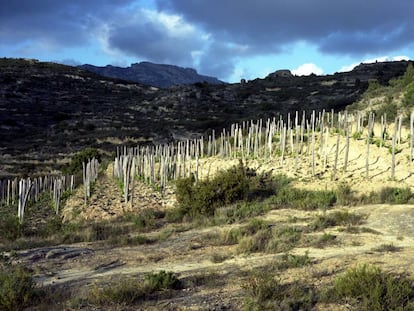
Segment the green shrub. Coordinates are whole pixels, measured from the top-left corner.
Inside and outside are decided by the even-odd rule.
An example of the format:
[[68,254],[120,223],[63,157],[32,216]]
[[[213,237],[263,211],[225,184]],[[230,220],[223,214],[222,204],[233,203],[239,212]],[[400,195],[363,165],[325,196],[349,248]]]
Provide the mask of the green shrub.
[[129,213],[125,215],[125,218],[130,221],[134,223],[135,227],[141,232],[143,232],[148,231],[157,227],[156,219],[162,218],[165,215],[159,211],[152,208],[148,208],[141,211],[137,214]]
[[238,202],[234,204],[224,207],[219,208],[215,210],[214,220],[216,224],[220,224],[225,223],[230,224],[255,217],[264,214],[270,210],[271,206],[266,200],[264,201],[242,202]]
[[286,284],[282,284],[277,277],[266,271],[261,271],[259,272],[253,272],[242,285],[245,292],[244,310],[311,310],[317,301],[317,297],[316,292],[312,286],[298,282]]
[[97,149],[89,147],[75,154],[72,158],[70,163],[68,167],[64,169],[64,173],[67,174],[75,174],[81,172],[83,167],[83,162],[87,163],[89,159],[96,158],[100,163],[101,159],[101,154]]
[[103,221],[101,222],[95,222],[88,225],[84,232],[81,233],[81,239],[88,242],[95,241],[101,241],[120,238],[118,237],[129,232],[129,228],[123,226],[119,223],[110,222],[108,221]]
[[336,192],[336,203],[340,205],[344,205],[347,206],[351,205],[355,203],[356,199],[353,194],[352,190],[349,184],[345,183],[340,183],[337,188],[335,194]]
[[276,195],[269,199],[270,203],[274,203],[277,207],[288,208],[294,208],[303,210],[307,210],[326,209],[332,206],[336,201],[336,196],[334,192],[330,191],[312,191],[288,187],[285,187]]
[[401,249],[401,247],[395,246],[395,245],[391,243],[392,244],[382,244],[379,246],[373,249],[372,250],[376,252],[399,252]]
[[275,194],[290,183],[291,179],[283,175],[273,176],[269,173],[264,173],[258,174],[255,170],[245,167],[242,162],[234,166],[227,170],[219,172],[213,179],[201,180],[196,183],[194,177],[181,179],[176,182],[176,195],[179,205],[179,209],[166,216],[171,219],[178,220],[186,216],[193,218],[199,215],[203,215],[209,217],[214,215],[217,209],[236,203],[233,208],[225,209],[228,214],[227,216],[219,211],[219,216],[217,220],[231,222],[249,217],[256,216],[265,212],[269,209],[269,204],[262,201]]
[[238,244],[243,235],[241,228],[231,228],[231,229],[224,232],[221,236],[222,245],[231,245]]
[[250,231],[245,229],[243,237],[239,239],[238,251],[241,253],[263,252],[272,253],[285,252],[290,250],[295,247],[302,237],[302,233],[300,229],[293,227],[270,227],[266,225],[262,227],[256,227],[257,231]]
[[311,258],[309,257],[309,253],[307,250],[304,255],[296,255],[287,253],[283,254],[281,260],[276,263],[276,267],[279,269],[285,269],[301,267],[306,266],[311,264]]
[[139,282],[135,280],[123,280],[123,281],[108,287],[100,288],[96,285],[90,290],[87,297],[87,301],[92,304],[97,305],[105,305],[115,303],[121,304],[122,303],[128,304],[132,304],[144,298],[146,294],[148,294],[142,286],[142,282]]
[[337,211],[326,214],[317,216],[315,220],[310,224],[310,229],[314,231],[315,230],[321,230],[329,227],[340,226],[355,226],[361,224],[364,217],[361,215],[356,214],[345,211]]
[[368,265],[363,265],[349,270],[343,275],[336,278],[334,283],[333,292],[331,296],[337,299],[351,303],[360,310],[368,310],[372,311],[379,310],[413,310],[414,304],[411,302],[414,297],[413,283],[405,277],[394,275],[382,272],[379,267]]
[[54,217],[50,217],[50,219],[40,228],[39,233],[41,237],[46,238],[51,236],[59,232],[61,232],[63,226],[62,223],[62,219],[58,216],[55,215]]
[[269,243],[273,237],[272,231],[268,229],[261,229],[252,236],[247,236],[249,235],[244,236],[240,241],[238,247],[238,251],[241,253],[245,253],[264,252],[266,251]]
[[324,233],[323,235],[319,236],[311,242],[311,245],[317,248],[323,248],[327,246],[337,244],[336,236],[329,233]]
[[159,291],[167,290],[180,289],[181,287],[181,281],[171,272],[161,271],[157,273],[149,273],[145,275],[144,280],[124,280],[111,286],[103,288],[99,288],[96,286],[89,292],[88,297],[89,302],[96,305],[103,305],[115,303],[122,304],[133,304]]
[[247,174],[247,170],[241,163],[237,166],[235,166],[226,171],[221,172],[211,180],[203,180],[196,183],[193,177],[189,178],[181,179],[176,182],[176,197],[183,215],[188,215],[191,217],[201,214],[202,215],[213,216],[216,208],[247,198],[249,187],[249,178]]
[[181,283],[174,273],[162,270],[157,273],[149,273],[145,275],[145,277],[144,284],[152,291],[157,291],[169,289],[180,289],[181,287]]
[[31,301],[35,298],[35,285],[33,281],[30,273],[29,273],[21,267],[17,267],[6,272],[0,272],[0,310],[20,310],[29,305]]
[[409,202],[412,197],[412,193],[410,188],[401,188],[386,187],[382,188],[379,194],[379,199],[380,203],[399,204],[405,204]]
[[22,236],[23,230],[23,226],[20,222],[17,216],[11,213],[4,212],[4,214],[0,216],[0,238],[4,238],[8,240],[15,240],[20,237]]

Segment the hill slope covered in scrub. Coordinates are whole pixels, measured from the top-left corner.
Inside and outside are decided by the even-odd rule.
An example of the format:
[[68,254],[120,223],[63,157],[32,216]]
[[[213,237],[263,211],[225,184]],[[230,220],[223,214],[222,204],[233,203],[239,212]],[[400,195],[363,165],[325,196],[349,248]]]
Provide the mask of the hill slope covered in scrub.
[[170,141],[177,138],[188,138],[201,135],[214,129],[218,131],[234,122],[284,115],[297,111],[328,110],[340,110],[361,98],[368,85],[368,81],[376,80],[381,84],[387,84],[390,79],[403,75],[409,62],[397,62],[360,65],[350,72],[325,76],[291,77],[278,77],[274,75],[240,84],[216,85],[197,83],[193,85],[179,86],[164,90],[124,81],[106,78],[69,66],[18,59],[0,59],[0,136],[1,166],[0,177],[15,174],[27,174],[58,169],[67,161],[67,157],[86,147],[95,147],[108,152],[113,152],[116,145],[127,144],[133,145],[139,142],[155,143]]

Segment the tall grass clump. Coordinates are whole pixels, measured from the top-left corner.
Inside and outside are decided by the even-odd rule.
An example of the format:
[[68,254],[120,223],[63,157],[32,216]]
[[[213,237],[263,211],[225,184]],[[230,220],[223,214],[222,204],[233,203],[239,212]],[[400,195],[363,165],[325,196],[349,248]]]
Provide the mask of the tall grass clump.
[[344,182],[339,184],[335,192],[336,196],[336,203],[340,205],[348,206],[357,203],[357,199],[353,193],[350,185]]
[[0,310],[21,310],[26,307],[29,306],[36,296],[35,288],[35,284],[32,278],[31,274],[21,267],[18,266],[5,272],[0,272]]
[[347,227],[360,225],[363,221],[365,216],[363,215],[353,213],[346,211],[336,211],[326,214],[317,216],[314,220],[310,225],[310,227],[313,231],[320,230],[330,227],[339,226],[347,226]]
[[277,276],[267,271],[256,271],[252,273],[242,285],[245,292],[244,306],[244,310],[311,310],[317,302],[317,293],[313,287],[298,281],[286,284],[282,284]]
[[413,301],[414,295],[413,283],[407,277],[395,275],[389,273],[385,273],[379,268],[375,266],[365,264],[349,270],[335,279],[332,291],[328,296],[337,301],[350,303],[359,310],[375,311],[392,310],[414,310],[414,305]]
[[315,210],[319,208],[324,210],[334,205],[337,199],[334,191],[314,191],[299,189],[291,187],[284,187],[276,195],[269,199],[270,203],[275,205],[280,208],[294,208],[304,210]]
[[411,189],[407,187],[405,188],[383,187],[380,192],[379,197],[380,203],[399,204],[405,204],[409,202],[412,197],[412,193]]
[[134,304],[152,295],[154,295],[158,292],[179,289],[183,286],[180,281],[173,272],[160,271],[157,273],[149,273],[145,275],[144,280],[124,280],[108,287],[100,288],[96,286],[89,292],[87,299],[89,302],[95,305],[106,305],[115,303],[120,304]]
[[13,241],[22,236],[23,232],[23,226],[16,215],[11,213],[5,209],[6,210],[3,210],[0,216],[0,240],[5,239],[11,241]]

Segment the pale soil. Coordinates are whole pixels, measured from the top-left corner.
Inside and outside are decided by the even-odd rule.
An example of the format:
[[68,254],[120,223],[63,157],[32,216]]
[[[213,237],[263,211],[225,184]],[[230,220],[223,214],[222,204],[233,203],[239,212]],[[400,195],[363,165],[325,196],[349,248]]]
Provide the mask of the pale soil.
[[[184,229],[185,225],[169,225],[148,235],[155,236],[169,231],[169,236],[153,244],[123,247],[111,247],[102,242],[80,243],[53,248],[32,250],[19,252],[18,260],[34,270],[38,284],[64,287],[83,295],[95,284],[101,286],[112,282],[141,276],[148,272],[164,270],[176,273],[180,278],[199,277],[209,281],[183,290],[171,298],[166,297],[157,301],[147,301],[141,306],[130,309],[158,310],[241,310],[245,293],[242,286],[246,281],[247,274],[254,268],[269,265],[279,260],[282,254],[239,254],[236,246],[216,246],[208,240],[208,235],[229,230],[230,226]],[[304,254],[307,250],[313,261],[311,265],[303,268],[289,269],[283,272],[280,277],[283,283],[299,279],[320,286],[329,284],[336,274],[362,263],[376,264],[385,270],[414,276],[414,205],[366,205],[354,207],[336,207],[367,216],[363,227],[378,231],[353,234],[333,228],[323,231],[337,236],[338,244],[320,249],[312,247],[298,247],[289,253]],[[311,161],[306,148],[295,168],[295,158],[287,157],[282,162],[279,157],[261,161],[249,160],[246,165],[267,172],[271,170],[273,174],[282,173],[295,178],[294,186],[312,189],[335,189],[340,182],[347,182],[357,194],[368,193],[373,190],[378,190],[386,185],[414,187],[413,165],[408,161],[408,144],[406,138],[399,148],[404,150],[397,155],[396,180],[390,182],[390,170],[391,156],[387,149],[370,145],[369,170],[369,180],[365,176],[365,140],[351,140],[348,171],[343,172],[344,150],[344,138],[341,136],[337,176],[335,180],[331,179],[335,153],[336,137],[330,137],[328,142],[326,168],[323,163],[324,151],[317,156],[316,174],[312,177]],[[175,201],[171,188],[164,197],[149,186],[136,182],[133,206],[123,202],[121,190],[113,179],[110,165],[105,175],[98,180],[91,199],[85,208],[82,189],[69,199],[62,213],[65,221],[115,219],[126,212],[137,212],[150,207],[163,210],[174,207]],[[276,225],[289,223],[293,217],[297,219],[296,225],[305,224],[322,211],[308,212],[289,209],[271,210],[261,218]],[[212,177],[218,169],[225,169],[238,163],[238,160],[225,160],[217,158],[200,160],[200,178]],[[400,247],[399,251],[391,253],[374,251],[383,244]],[[330,306],[319,304],[316,310],[347,310],[346,306]],[[222,258],[222,262],[215,263],[217,257]]]
[[[271,264],[280,259],[281,254],[238,254],[236,246],[215,246],[209,243],[208,234],[229,230],[230,226],[220,226],[173,233],[170,237],[154,244],[115,248],[99,243],[83,243],[72,245],[65,245],[47,249],[47,253],[38,253],[42,249],[19,253],[19,260],[35,271],[37,283],[45,285],[62,286],[84,293],[95,284],[107,284],[128,278],[138,277],[144,273],[163,270],[175,272],[180,278],[195,277],[199,276],[208,279],[207,283],[191,288],[187,288],[173,298],[168,298],[157,301],[149,301],[142,305],[143,310],[154,308],[158,310],[239,310],[242,306],[244,292],[241,286],[245,281],[246,276],[253,268]],[[352,234],[344,232],[339,232],[337,228],[331,228],[324,231],[337,236],[339,244],[321,249],[310,247],[293,249],[290,253],[303,254],[308,251],[313,264],[303,268],[289,269],[281,274],[281,282],[301,280],[320,286],[330,283],[334,275],[362,263],[370,263],[378,265],[386,271],[414,275],[414,205],[368,205],[368,206],[347,208],[347,210],[369,215],[362,227],[375,229],[379,234],[369,233]],[[308,212],[286,209],[272,211],[263,217],[268,223],[281,224],[294,217],[298,219],[297,225],[305,222],[321,212]],[[384,244],[391,244],[402,249],[395,253],[379,252],[374,250]],[[319,305],[318,310],[343,310],[341,306],[329,306]],[[219,255],[225,261],[215,264],[213,258]],[[64,258],[68,252],[76,254],[71,258]],[[65,252],[61,247],[68,247]]]

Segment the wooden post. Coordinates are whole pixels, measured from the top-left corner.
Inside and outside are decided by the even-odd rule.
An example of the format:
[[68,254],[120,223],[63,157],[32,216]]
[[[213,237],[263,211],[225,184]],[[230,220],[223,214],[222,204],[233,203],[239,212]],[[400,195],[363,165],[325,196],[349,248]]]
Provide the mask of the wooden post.
[[369,114],[368,125],[368,129],[366,143],[366,167],[365,178],[368,179],[369,179],[369,152],[371,136],[373,131],[374,121],[374,115],[371,111]]
[[312,167],[312,176],[315,176],[315,140],[315,110],[314,112],[313,110],[311,119],[312,135],[312,159],[311,163]]
[[399,118],[397,116],[395,119],[394,130],[392,140],[392,155],[391,172],[391,180],[394,180],[395,178],[395,149],[397,134],[398,122]]
[[399,118],[398,126],[398,130],[397,143],[400,144],[401,144],[401,137],[402,125],[403,115],[400,115]]
[[348,163],[349,150],[350,138],[348,118],[348,114],[346,110],[345,113],[345,128],[346,144],[344,162],[344,172],[346,172],[347,171]]
[[[334,170],[332,178],[333,181],[336,180],[337,167],[339,154],[340,135],[340,129],[338,129],[337,135],[336,146],[335,157],[334,166]],[[339,124],[338,125],[339,127]]]
[[410,117],[410,162],[414,161],[413,160],[414,136],[414,111],[412,111]]

